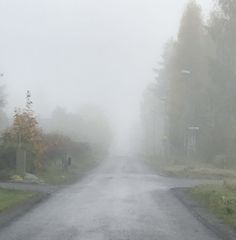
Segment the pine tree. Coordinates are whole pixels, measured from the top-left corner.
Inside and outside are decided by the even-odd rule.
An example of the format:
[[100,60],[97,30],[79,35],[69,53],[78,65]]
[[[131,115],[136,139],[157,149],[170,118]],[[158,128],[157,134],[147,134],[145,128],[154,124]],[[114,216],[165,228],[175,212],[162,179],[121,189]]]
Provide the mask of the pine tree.
[[181,22],[177,40],[175,44],[173,57],[169,69],[169,116],[169,128],[170,142],[173,149],[179,154],[183,154],[185,150],[185,141],[188,134],[188,129],[191,127],[202,127],[203,117],[202,100],[205,96],[205,85],[206,75],[204,49],[204,42],[205,34],[203,26],[203,22],[200,8],[195,1],[191,1],[187,6],[183,15]]
[[209,69],[211,81],[209,85],[209,95],[211,100],[212,116],[212,140],[209,145],[212,146],[212,158],[215,155],[227,155],[230,147],[235,138],[236,131],[236,94],[235,96],[236,88],[236,31],[235,33],[236,25],[236,2],[231,0],[216,0],[218,7],[213,11],[208,27],[208,31],[214,45],[214,53],[210,59],[210,69]]

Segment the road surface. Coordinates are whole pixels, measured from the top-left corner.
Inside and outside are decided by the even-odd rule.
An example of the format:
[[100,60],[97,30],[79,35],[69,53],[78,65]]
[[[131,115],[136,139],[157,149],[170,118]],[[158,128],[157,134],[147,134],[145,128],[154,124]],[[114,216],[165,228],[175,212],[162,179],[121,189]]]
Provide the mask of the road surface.
[[0,239],[3,240],[218,240],[218,238],[189,213],[189,212],[172,194],[169,190],[172,187],[184,187],[197,184],[193,181],[168,179],[154,174],[139,161],[129,158],[120,157],[108,160],[100,167],[82,181],[67,188],[55,194],[48,200],[44,202],[0,231]]

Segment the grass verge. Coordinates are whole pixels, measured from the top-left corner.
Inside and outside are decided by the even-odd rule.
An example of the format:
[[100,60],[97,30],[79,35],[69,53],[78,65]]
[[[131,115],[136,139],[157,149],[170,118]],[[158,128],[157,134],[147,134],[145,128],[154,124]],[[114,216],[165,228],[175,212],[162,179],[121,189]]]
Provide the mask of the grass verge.
[[236,169],[234,168],[218,168],[214,166],[207,164],[205,164],[201,163],[197,164],[193,161],[187,161],[183,163],[170,163],[172,162],[166,163],[165,161],[156,159],[147,159],[147,163],[151,168],[155,170],[160,174],[168,177],[183,178],[196,178],[201,179],[199,178],[210,179],[236,179]]
[[220,219],[225,223],[231,226],[235,229],[236,229],[236,182],[234,181],[225,181],[224,184],[218,185],[201,185],[193,188],[189,190],[189,192],[194,199],[196,200],[203,206],[210,210],[211,214],[212,213]]
[[196,178],[200,178],[215,179],[215,178],[219,179],[232,178],[236,178],[236,170],[234,169],[222,169],[213,167],[205,166],[195,166],[174,165],[170,166],[165,166],[160,168],[160,170],[164,175],[172,177],[179,177]]
[[4,189],[0,189],[0,213],[4,212],[4,211],[17,206],[18,205],[38,195],[38,193],[33,192],[29,192],[14,190]]
[[89,161],[87,162],[75,163],[66,170],[61,169],[61,166],[52,164],[53,165],[48,166],[45,170],[37,174],[45,183],[53,185],[59,185],[70,184],[77,181],[77,180],[83,176],[90,170],[96,167],[97,163],[93,161]]

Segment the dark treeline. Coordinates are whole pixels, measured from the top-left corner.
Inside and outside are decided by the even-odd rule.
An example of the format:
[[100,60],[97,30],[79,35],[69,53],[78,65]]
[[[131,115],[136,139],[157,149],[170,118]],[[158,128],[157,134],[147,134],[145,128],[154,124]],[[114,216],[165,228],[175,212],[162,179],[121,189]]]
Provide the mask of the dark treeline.
[[205,162],[226,166],[236,163],[236,43],[236,1],[228,0],[215,0],[215,6],[210,15],[208,20],[204,22],[199,5],[194,1],[189,2],[183,14],[178,33],[177,38],[168,42],[163,57],[163,61],[158,69],[154,69],[157,73],[157,81],[147,88],[145,93],[142,108],[142,116],[145,136],[146,140],[145,148],[148,155],[164,155],[168,157],[174,156],[177,159],[188,159],[191,157],[195,159],[200,159]]

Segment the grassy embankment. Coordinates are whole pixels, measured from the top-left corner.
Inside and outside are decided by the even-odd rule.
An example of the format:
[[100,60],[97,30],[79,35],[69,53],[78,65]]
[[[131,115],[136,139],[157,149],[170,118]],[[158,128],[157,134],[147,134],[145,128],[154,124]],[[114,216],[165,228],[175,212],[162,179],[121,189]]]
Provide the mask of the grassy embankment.
[[185,160],[185,161],[180,162],[177,164],[173,161],[166,162],[161,159],[160,160],[154,159],[147,159],[147,162],[151,168],[155,170],[160,174],[168,177],[183,178],[195,178],[216,179],[236,179],[236,168],[227,168],[217,167],[209,164],[201,163],[196,164],[194,161]]
[[236,229],[236,168],[222,168],[204,164],[196,164],[193,162],[188,161],[187,163],[177,164],[171,163],[167,164],[164,162],[158,162],[154,160],[147,160],[151,167],[155,169],[162,175],[170,177],[182,178],[211,179],[222,179],[224,183],[201,185],[193,188],[188,191],[191,196],[203,206],[209,210],[213,214],[220,219],[225,223],[231,226]]
[[15,207],[20,204],[34,197],[36,197],[40,194],[33,192],[29,192],[14,190],[4,189],[0,189],[0,213],[11,208]]
[[48,166],[44,170],[44,171],[38,173],[37,176],[39,176],[45,183],[55,185],[71,184],[71,183],[75,182],[82,177],[92,169],[96,167],[98,163],[97,163],[93,160],[94,161],[90,160],[89,161],[75,162],[65,170],[66,169],[62,169],[60,163],[58,164],[52,164]]
[[[62,166],[61,160],[55,161],[53,161],[44,166],[43,169],[33,173],[35,175],[39,178],[39,182],[45,183],[48,184],[57,185],[70,184],[77,181],[79,179],[85,175],[91,170],[97,166],[102,160],[100,159],[99,158],[96,162],[93,157],[88,159],[84,159],[83,161],[73,161],[71,166],[68,166],[67,169],[63,169]],[[4,169],[0,171],[0,181],[6,181],[13,180],[16,182],[20,182],[18,183],[24,182],[24,178],[16,174],[15,170],[4,170]],[[36,182],[32,181],[34,182],[32,183],[38,183]]]
[[225,223],[228,224],[236,229],[236,181],[225,181],[224,184],[218,185],[204,185],[198,186],[189,190],[189,192],[192,196],[195,199],[203,206],[207,208],[212,213],[220,219]]
[[208,166],[195,166],[175,165],[167,165],[160,168],[161,173],[162,173],[167,176],[172,177],[178,177],[197,178],[216,179],[235,178],[236,178],[236,169],[224,169]]

